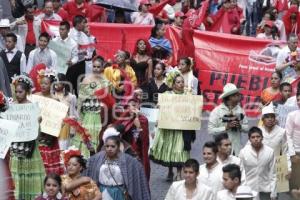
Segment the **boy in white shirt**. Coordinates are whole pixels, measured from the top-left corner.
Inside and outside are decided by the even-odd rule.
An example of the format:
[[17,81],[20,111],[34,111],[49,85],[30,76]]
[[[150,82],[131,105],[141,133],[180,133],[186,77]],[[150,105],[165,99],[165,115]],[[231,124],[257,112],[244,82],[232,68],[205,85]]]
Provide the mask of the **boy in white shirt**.
[[197,199],[214,200],[214,195],[212,189],[204,184],[200,183],[197,179],[197,177],[199,174],[199,164],[197,160],[193,159],[188,159],[185,163],[183,167],[183,174],[184,180],[174,182],[171,186],[166,196],[165,200],[199,200]]
[[222,168],[223,172],[223,186],[227,189],[222,190],[217,193],[217,199],[215,200],[235,200],[235,196],[237,189],[241,183],[241,171],[239,166],[235,164],[228,164]]
[[214,192],[216,196],[217,192],[223,189],[222,180],[223,173],[222,170],[222,164],[217,161],[216,159],[218,150],[216,144],[213,142],[207,142],[204,144],[203,151],[203,157],[205,164],[200,165],[200,175],[198,176],[198,180],[202,183],[207,185],[207,186],[211,187]]
[[273,149],[262,143],[263,138],[263,134],[261,130],[257,127],[253,127],[248,131],[248,136],[250,143],[245,146],[241,151],[239,156],[246,175],[246,181],[245,185],[249,186],[255,191],[259,193],[260,200],[275,200],[277,195],[276,190],[276,179],[275,158]]

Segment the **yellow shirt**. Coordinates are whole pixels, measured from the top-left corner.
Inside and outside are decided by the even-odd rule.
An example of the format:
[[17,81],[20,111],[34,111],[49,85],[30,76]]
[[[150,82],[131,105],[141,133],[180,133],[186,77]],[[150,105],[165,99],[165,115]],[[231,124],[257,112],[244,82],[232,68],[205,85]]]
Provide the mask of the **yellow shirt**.
[[[111,82],[114,87],[114,88],[118,89],[120,88],[121,76],[121,71],[117,66],[116,68],[112,66],[110,67],[105,68],[104,72],[104,76]],[[134,71],[132,67],[126,64],[125,71],[132,84],[135,86],[137,85],[137,79]]]

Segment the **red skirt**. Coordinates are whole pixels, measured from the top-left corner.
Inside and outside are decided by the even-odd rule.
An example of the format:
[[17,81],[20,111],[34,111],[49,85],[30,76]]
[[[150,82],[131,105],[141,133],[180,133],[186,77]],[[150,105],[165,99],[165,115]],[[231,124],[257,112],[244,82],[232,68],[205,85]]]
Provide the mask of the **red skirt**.
[[52,146],[48,146],[42,145],[39,146],[40,153],[43,161],[46,173],[46,174],[53,173],[60,175],[64,174],[64,169],[63,165],[61,161],[61,155],[60,157],[61,152],[59,146],[58,139],[55,139]]

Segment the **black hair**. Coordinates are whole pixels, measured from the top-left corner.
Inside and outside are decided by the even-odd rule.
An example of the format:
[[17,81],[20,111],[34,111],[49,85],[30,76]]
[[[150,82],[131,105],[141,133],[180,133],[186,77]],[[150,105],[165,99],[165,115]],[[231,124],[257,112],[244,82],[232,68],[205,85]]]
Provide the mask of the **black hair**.
[[85,17],[81,15],[76,15],[73,19],[73,26],[76,27],[77,25],[78,24],[79,24],[86,21]]
[[223,133],[221,134],[220,134],[216,136],[215,137],[215,142],[217,146],[221,146],[222,142],[222,140],[226,140],[229,139],[228,134],[227,133]]
[[211,148],[214,153],[216,154],[218,151],[218,149],[216,143],[212,141],[208,141],[210,142],[207,142],[204,144],[203,149],[206,148]]
[[27,83],[18,81],[15,86],[16,89],[18,85],[19,86],[24,90],[25,90],[28,95],[31,91],[31,86],[28,84]]
[[291,84],[287,82],[284,82],[280,84],[280,91],[281,91],[285,88],[283,87],[287,87],[285,86],[292,88],[292,85]]
[[72,158],[76,158],[78,163],[79,163],[82,168],[81,173],[85,168],[86,170],[86,164],[87,162],[82,155],[75,155],[71,156],[69,160]]
[[183,78],[181,74],[176,74],[174,78],[173,77],[173,81],[172,85],[174,85],[176,81],[177,78],[179,77]]
[[282,80],[282,76],[283,77],[281,72],[276,70],[276,71],[273,72],[272,75],[274,74],[278,74],[276,75],[278,76],[280,80]]
[[105,64],[105,60],[102,56],[98,55],[96,55],[93,59],[93,61],[97,61],[101,63],[102,63],[103,66]]
[[272,21],[275,21],[276,19],[275,14],[273,12],[274,8],[275,9],[277,8],[271,7],[269,9],[265,11],[264,15],[267,14],[271,15],[270,16],[270,20]]
[[197,160],[193,159],[189,159],[184,163],[183,168],[191,168],[197,173],[199,173],[199,162]]
[[10,39],[11,37],[16,44],[17,41],[17,36],[15,34],[11,32],[12,33],[7,33],[5,37],[6,38],[10,37]]
[[[59,73],[58,72],[57,77],[58,81],[61,82],[66,82],[68,81],[65,74]],[[67,96],[69,93],[71,89],[69,85],[64,83],[62,83],[64,88],[64,96]]]
[[112,140],[118,145],[116,146],[120,147],[121,140],[119,136],[109,136],[111,137],[107,137],[105,141],[105,144],[108,140]]
[[39,39],[43,37],[45,37],[47,40],[49,42],[51,38],[49,34],[47,32],[43,32],[39,35]]
[[261,135],[263,138],[263,134],[261,129],[255,126],[251,128],[250,129],[248,132],[248,138],[250,138],[252,134],[257,133]]
[[64,26],[68,29],[66,30],[70,30],[70,23],[67,21],[62,21],[61,23],[60,21],[60,26]]
[[122,124],[115,124],[113,127],[119,132],[120,132],[121,136],[125,131],[125,126]]
[[56,181],[59,186],[60,189],[62,186],[62,180],[60,176],[58,174],[54,173],[52,173],[48,174],[44,179],[44,183],[43,181],[45,187],[47,181],[49,180],[47,179],[52,179]]
[[180,59],[180,60],[184,60],[187,66],[188,64],[189,68],[192,64],[191,60],[189,59],[191,58],[185,57],[181,58]]
[[159,23],[157,24],[152,28],[151,33],[151,37],[157,38],[155,37],[157,37],[157,33],[156,32],[163,26],[165,25],[163,23]]
[[228,173],[230,178],[233,180],[234,178],[238,178],[239,182],[241,182],[241,171],[239,166],[235,164],[227,164],[229,165],[225,165],[222,169],[224,174],[225,173]]
[[130,52],[126,50],[124,50],[125,54],[125,59],[129,59],[131,56]]

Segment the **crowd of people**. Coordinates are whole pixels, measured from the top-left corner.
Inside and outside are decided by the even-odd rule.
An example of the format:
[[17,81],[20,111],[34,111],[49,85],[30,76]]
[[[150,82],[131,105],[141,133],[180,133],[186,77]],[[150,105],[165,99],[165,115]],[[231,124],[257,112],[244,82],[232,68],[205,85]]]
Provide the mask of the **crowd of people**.
[[[15,200],[84,200],[147,200],[152,198],[149,183],[151,171],[150,160],[169,169],[165,179],[172,184],[167,193],[165,200],[228,200],[241,199],[274,200],[278,197],[276,167],[276,157],[285,155],[288,168],[285,177],[289,182],[290,190],[287,194],[296,200],[300,198],[300,84],[294,89],[292,82],[298,79],[300,72],[300,50],[298,46],[298,35],[300,31],[299,4],[298,0],[256,1],[208,1],[140,0],[137,12],[120,9],[105,8],[88,1],[78,0],[63,2],[59,0],[45,0],[43,8],[37,9],[35,0],[10,0],[14,22],[7,19],[0,19],[0,113],[4,112],[16,104],[33,104],[32,95],[52,99],[68,107],[67,115],[62,123],[58,138],[40,130],[38,137],[31,141],[13,141],[5,159],[0,159],[1,168],[5,174],[0,182],[3,183],[3,199]],[[174,52],[171,41],[165,37],[166,26],[173,26],[179,30],[192,29],[211,31],[250,36],[265,39],[280,40],[288,44],[282,48],[275,48],[272,54],[276,55],[276,66],[270,78],[270,86],[261,92],[261,118],[256,126],[250,128],[246,113],[241,104],[241,89],[231,83],[225,84],[219,99],[223,102],[210,112],[207,133],[213,136],[213,141],[206,141],[202,149],[204,163],[200,165],[196,158],[191,158],[192,143],[196,140],[196,130],[179,130],[158,128],[156,124],[151,124],[140,108],[158,108],[158,94],[183,95],[201,95],[198,79],[199,75],[193,58],[186,56],[180,56],[175,66],[172,66]],[[104,59],[93,45],[97,39],[90,33],[88,22],[129,23],[153,26],[151,35],[136,40],[133,52],[118,49],[113,59]],[[68,57],[64,62],[67,67],[66,72],[61,72],[58,60],[59,55],[51,48],[51,44],[62,44],[71,48]],[[46,20],[59,21],[59,36],[53,36],[43,30],[41,23]],[[288,113],[285,124],[278,123],[277,109],[281,106],[295,107],[295,111]],[[40,124],[49,116],[36,116],[35,121]],[[241,139],[243,133],[248,133],[248,140],[245,145]],[[176,175],[172,169],[176,167]]]

